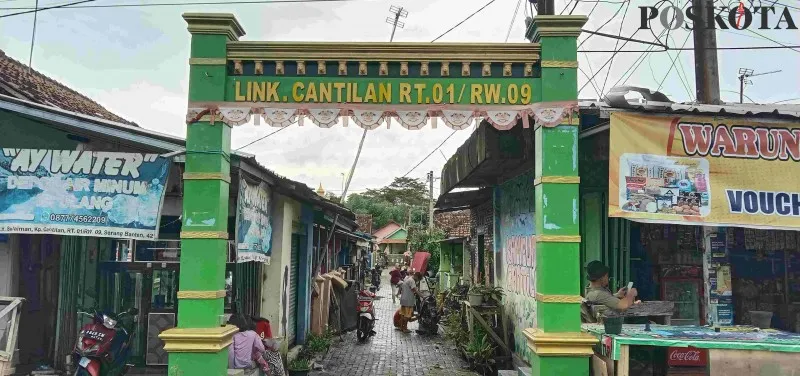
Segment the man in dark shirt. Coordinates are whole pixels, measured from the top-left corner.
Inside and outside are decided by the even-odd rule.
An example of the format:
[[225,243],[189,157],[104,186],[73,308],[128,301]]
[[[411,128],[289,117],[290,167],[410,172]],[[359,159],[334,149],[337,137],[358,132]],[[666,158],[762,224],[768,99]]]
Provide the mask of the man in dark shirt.
[[392,293],[393,304],[396,303],[396,296],[397,292],[396,289],[398,285],[402,280],[400,269],[400,265],[396,263],[393,270],[390,271],[390,282]]
[[638,292],[634,287],[629,290],[625,288],[621,288],[616,294],[612,294],[608,287],[609,285],[609,268],[599,261],[592,261],[586,266],[587,276],[590,282],[586,290],[585,298],[586,302],[592,305],[602,305],[610,309],[621,311],[625,310],[634,304]]

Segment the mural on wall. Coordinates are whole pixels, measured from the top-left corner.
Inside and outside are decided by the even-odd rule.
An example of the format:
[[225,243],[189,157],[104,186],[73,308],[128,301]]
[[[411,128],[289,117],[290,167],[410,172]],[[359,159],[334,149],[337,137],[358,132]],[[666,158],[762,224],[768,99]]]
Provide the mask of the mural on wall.
[[498,244],[497,250],[502,253],[503,281],[506,294],[504,301],[505,309],[514,328],[514,339],[516,352],[524,359],[530,360],[532,354],[527,345],[527,340],[521,331],[536,326],[535,276],[536,252],[534,217],[534,172],[530,170],[500,185],[496,194],[499,215]]

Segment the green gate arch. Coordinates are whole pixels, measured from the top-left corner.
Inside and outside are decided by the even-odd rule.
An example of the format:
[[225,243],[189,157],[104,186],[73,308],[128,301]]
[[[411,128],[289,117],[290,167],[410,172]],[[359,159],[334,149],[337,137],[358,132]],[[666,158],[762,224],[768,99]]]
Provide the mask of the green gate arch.
[[[180,282],[178,327],[160,334],[169,353],[169,375],[226,375],[227,350],[237,329],[223,324],[224,279],[230,175],[231,127],[261,120],[272,126],[310,125],[326,128],[340,123],[370,129],[397,124],[414,131],[429,125],[465,129],[474,121],[487,121],[501,131],[516,126],[531,128],[536,137],[535,176],[536,228],[536,279],[533,297],[537,306],[536,321],[524,332],[533,355],[528,359],[536,375],[588,375],[588,357],[596,340],[580,331],[580,240],[577,208],[578,194],[577,39],[587,18],[582,16],[536,16],[531,26],[532,43],[500,44],[474,43],[350,43],[239,41],[245,32],[232,14],[184,13],[191,37],[190,77],[185,170],[181,270]],[[558,220],[561,226],[544,226],[545,216],[550,224]]]

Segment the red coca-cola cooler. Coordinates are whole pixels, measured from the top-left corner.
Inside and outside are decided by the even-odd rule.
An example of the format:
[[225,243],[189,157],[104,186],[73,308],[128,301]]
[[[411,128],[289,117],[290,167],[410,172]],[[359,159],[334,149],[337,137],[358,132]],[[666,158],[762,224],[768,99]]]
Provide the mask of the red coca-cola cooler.
[[667,353],[667,363],[669,367],[666,375],[701,376],[705,376],[707,371],[708,357],[708,350],[691,347],[669,347]]

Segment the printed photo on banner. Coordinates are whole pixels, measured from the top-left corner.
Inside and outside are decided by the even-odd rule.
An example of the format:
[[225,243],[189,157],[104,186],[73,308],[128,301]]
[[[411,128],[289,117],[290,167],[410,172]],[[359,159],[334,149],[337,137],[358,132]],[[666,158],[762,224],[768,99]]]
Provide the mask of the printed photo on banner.
[[237,262],[257,261],[269,264],[271,255],[271,237],[272,233],[271,220],[271,206],[272,202],[271,191],[265,183],[253,184],[244,179],[240,180],[236,222]]
[[745,226],[762,228],[795,230],[800,228],[800,123],[773,119],[759,120],[752,117],[716,117],[664,115],[614,112],[611,116],[609,148],[609,216],[658,223],[715,225],[722,226]]
[[662,214],[666,216],[699,216],[704,217],[710,213],[709,167],[707,160],[699,158],[682,158],[645,154],[637,154],[625,153],[620,158],[620,189],[619,193],[622,210],[630,212],[642,212]]
[[160,216],[170,164],[169,160],[156,154],[130,153],[100,151],[3,148],[0,158],[0,225],[0,233],[26,233],[121,238],[144,240],[155,240],[158,235]]

